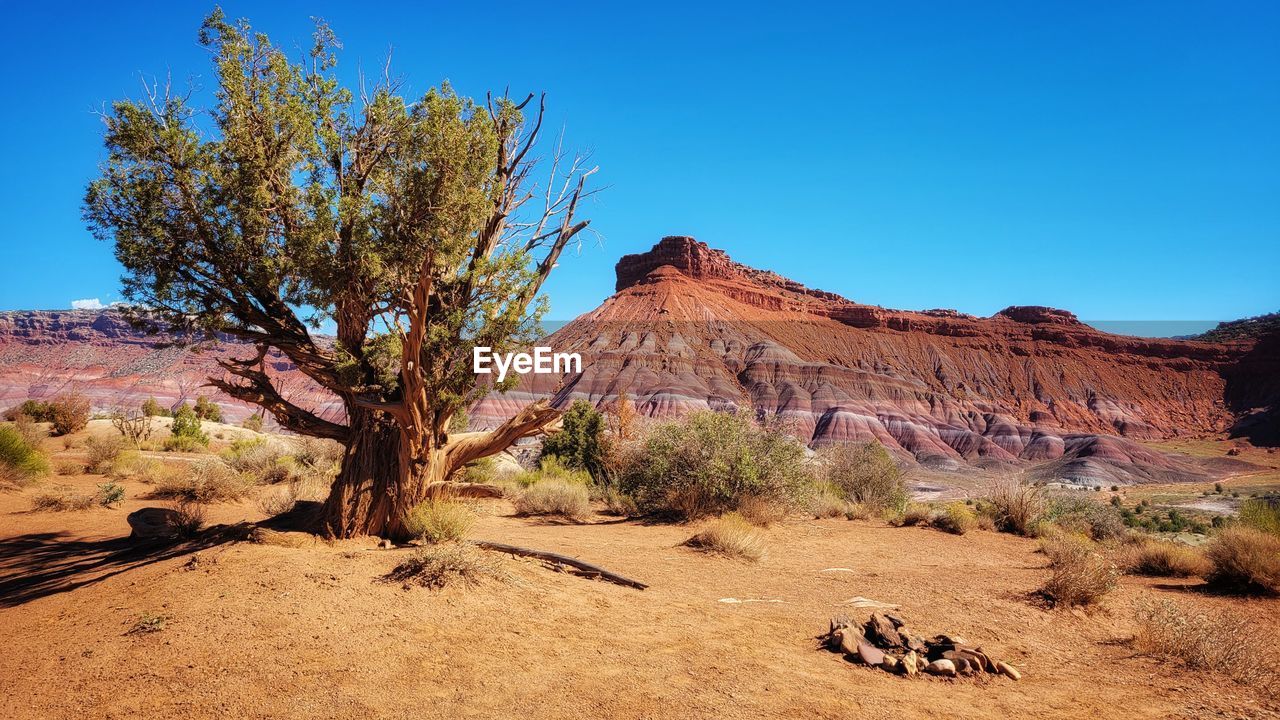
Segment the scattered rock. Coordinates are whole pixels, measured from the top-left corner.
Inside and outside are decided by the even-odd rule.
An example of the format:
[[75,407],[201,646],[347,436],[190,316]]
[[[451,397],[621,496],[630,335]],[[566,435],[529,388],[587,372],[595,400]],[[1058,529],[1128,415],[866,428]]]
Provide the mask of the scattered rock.
[[863,642],[857,645],[857,655],[865,664],[874,666],[882,664],[886,656],[884,652],[866,642]]
[[384,538],[379,542],[378,547],[381,549],[391,549],[395,546],[390,539]]
[[954,677],[957,673],[957,667],[951,660],[939,659],[928,664],[925,668],[925,672],[936,675]]
[[1002,662],[997,662],[995,665],[997,671],[1009,677],[1014,680],[1020,680],[1022,674],[1018,670],[1008,663]]

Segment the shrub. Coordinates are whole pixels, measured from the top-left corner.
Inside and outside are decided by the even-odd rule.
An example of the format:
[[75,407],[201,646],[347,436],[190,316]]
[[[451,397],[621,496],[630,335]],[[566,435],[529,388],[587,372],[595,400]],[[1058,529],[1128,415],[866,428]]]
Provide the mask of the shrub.
[[815,519],[822,519],[838,517],[845,517],[851,505],[843,496],[828,485],[824,484],[814,496],[811,505],[811,511]]
[[1042,550],[1050,559],[1053,574],[1040,592],[1055,605],[1074,606],[1085,606],[1094,604],[1116,587],[1119,573],[1116,565],[1094,548],[1092,542],[1081,536],[1062,533],[1057,533],[1042,540]]
[[171,509],[176,513],[170,525],[177,535],[184,538],[191,538],[197,535],[205,523],[206,511],[203,505],[193,500],[180,498],[172,504]]
[[1100,541],[1120,538],[1126,533],[1126,526],[1123,518],[1115,508],[1098,502],[1077,492],[1050,497],[1042,514],[1037,520],[1043,522],[1051,522],[1068,531],[1089,535],[1092,539]]
[[763,539],[754,526],[736,512],[731,512],[713,521],[703,530],[686,541],[686,545],[708,552],[739,558],[754,562],[759,560],[765,553]]
[[891,514],[888,521],[893,525],[901,527],[928,524],[932,517],[932,511],[927,505],[912,502],[903,507],[899,512]]
[[15,421],[20,417],[25,415],[30,418],[35,422],[50,422],[49,403],[32,399],[28,399],[16,407],[9,410],[6,414],[6,420]]
[[202,452],[207,449],[207,438],[202,442],[200,438],[173,435],[165,440],[163,446],[164,450],[168,452],[180,452],[195,453]]
[[87,458],[86,472],[94,474],[105,474],[110,471],[112,467],[126,447],[124,439],[118,436],[94,436],[88,438],[85,443]]
[[193,411],[201,420],[218,423],[222,423],[223,419],[221,407],[204,396],[197,397]]
[[585,470],[595,480],[602,483],[606,481],[604,474],[605,463],[603,437],[605,426],[604,416],[585,400],[579,399],[574,401],[562,417],[562,429],[545,438],[541,452],[542,458],[557,457],[567,468]]
[[141,445],[144,441],[149,440],[153,431],[153,424],[152,417],[139,411],[129,410],[121,410],[112,414],[111,423],[121,435],[125,439],[132,445],[136,447]]
[[148,417],[161,417],[168,416],[169,413],[158,403],[154,397],[150,397],[143,402],[140,408],[141,412]]
[[976,513],[968,506],[962,502],[951,502],[943,510],[932,518],[931,523],[934,527],[953,534],[963,535],[976,527],[978,522]]
[[103,507],[114,507],[120,504],[125,498],[125,491],[122,486],[114,482],[108,482],[97,485],[98,490],[95,497],[97,503]]
[[994,483],[986,500],[996,526],[1000,531],[1024,535],[1030,534],[1034,524],[1042,515],[1046,507],[1045,494],[1043,488],[1012,478],[1001,478]]
[[432,499],[415,506],[405,517],[403,523],[405,530],[410,536],[433,544],[448,541],[460,541],[466,536],[476,519],[475,513],[466,505],[455,500],[443,499]]
[[1122,563],[1126,572],[1131,574],[1161,577],[1194,577],[1206,575],[1211,567],[1204,554],[1199,550],[1185,544],[1151,539],[1144,539],[1124,550],[1122,557]]
[[1280,536],[1280,501],[1257,498],[1243,501],[1239,511],[1240,522],[1244,525],[1272,535]]
[[1222,529],[1206,548],[1205,553],[1212,567],[1206,579],[1211,583],[1225,589],[1236,591],[1280,593],[1280,536],[1273,535],[1251,527],[1234,526]]
[[262,414],[258,413],[254,413],[241,422],[241,426],[246,429],[256,432],[262,432],[264,422]]
[[589,493],[585,485],[557,480],[541,480],[521,492],[514,502],[517,514],[525,516],[558,516],[572,520],[582,519],[590,513]]
[[57,512],[90,509],[95,503],[95,496],[76,492],[69,486],[61,485],[38,494],[32,498],[32,510],[37,511],[52,511]]
[[63,476],[69,476],[78,475],[84,473],[86,469],[85,464],[74,461],[62,460],[57,463],[55,467],[56,474]]
[[734,510],[747,498],[758,498],[789,507],[802,507],[812,492],[812,480],[806,467],[804,447],[776,427],[761,426],[745,414],[731,414],[704,411],[692,413],[680,420],[659,425],[620,462],[618,484],[621,491],[635,499],[639,510],[648,513],[662,513],[688,519]]
[[220,454],[224,461],[237,472],[249,474],[260,482],[271,483],[283,482],[289,479],[289,463],[285,459],[285,453],[282,447],[264,437],[258,437],[247,439],[237,439]]
[[1222,672],[1237,682],[1274,692],[1280,689],[1280,677],[1277,673],[1280,661],[1276,648],[1280,646],[1280,637],[1272,626],[1253,624],[1233,612],[1222,610],[1205,611],[1188,608],[1166,599],[1144,599],[1135,604],[1135,617],[1138,627],[1133,640],[1135,651],[1161,659],[1179,661],[1190,670]]
[[45,428],[31,417],[24,414],[20,414],[15,417],[13,427],[22,437],[26,443],[37,450],[41,449],[43,441],[48,437],[49,433]]
[[342,445],[336,441],[318,438],[305,437],[295,439],[293,455],[298,464],[304,468],[325,474],[337,472],[343,457],[344,449]]
[[165,449],[187,451],[194,447],[203,447],[208,445],[209,438],[202,430],[201,418],[190,407],[183,403],[174,413],[171,428],[171,435],[165,444]]
[[860,503],[851,503],[846,507],[845,514],[846,519],[851,520],[867,520],[874,516],[872,509]]
[[43,454],[25,438],[15,426],[5,425],[0,427],[0,482],[21,486],[49,473],[49,463]]
[[245,479],[220,460],[208,458],[191,464],[188,472],[162,479],[156,485],[151,496],[159,498],[170,498],[202,503],[238,500],[247,495],[253,483]]
[[48,421],[52,424],[54,433],[58,435],[65,435],[76,432],[86,427],[90,418],[90,404],[88,399],[79,393],[72,392],[58,396],[48,403]]
[[255,503],[257,507],[264,515],[272,517],[290,512],[295,507],[297,500],[295,487],[289,484],[266,488],[256,498]]
[[822,449],[818,455],[819,475],[846,500],[859,503],[876,511],[901,508],[907,502],[908,494],[900,470],[887,450],[878,442],[873,441],[865,443],[837,443]]
[[448,543],[421,549],[411,557],[398,565],[389,575],[390,579],[407,583],[411,582],[428,588],[441,588],[459,581],[471,587],[484,579],[504,580],[507,576],[494,561],[468,544]]

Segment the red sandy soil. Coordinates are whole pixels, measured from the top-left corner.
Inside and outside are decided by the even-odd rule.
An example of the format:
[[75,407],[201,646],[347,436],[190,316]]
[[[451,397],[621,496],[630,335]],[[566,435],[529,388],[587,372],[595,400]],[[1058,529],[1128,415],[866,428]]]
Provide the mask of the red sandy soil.
[[[0,493],[0,715],[4,718],[243,717],[299,718],[572,717],[667,718],[1247,718],[1280,717],[1280,702],[1222,677],[1135,655],[1128,645],[1132,602],[1143,596],[1162,596],[1197,607],[1226,606],[1260,624],[1280,625],[1280,600],[1221,598],[1196,591],[1197,582],[1127,578],[1101,608],[1087,613],[1047,609],[1029,597],[1049,574],[1031,540],[978,531],[959,537],[921,528],[893,528],[877,521],[792,520],[766,531],[770,552],[758,564],[706,555],[680,545],[696,527],[611,521],[602,515],[581,526],[513,517],[506,501],[483,501],[474,537],[572,554],[651,584],[641,591],[551,570],[538,562],[494,555],[511,579],[435,591],[383,579],[412,549],[378,550],[372,541],[290,547],[242,542],[129,552],[125,514],[148,504],[145,486],[126,482],[129,498],[121,508],[61,513],[30,513],[31,490]],[[847,614],[863,620],[869,611],[841,605],[855,595],[900,605],[899,613],[921,634],[955,633],[1020,667],[1024,678],[906,679],[849,663],[817,646],[831,616]],[[249,501],[210,508],[210,523],[261,519]],[[159,632],[128,634],[144,613],[166,618]],[[90,491],[99,477],[53,479]],[[724,599],[782,601],[728,603]]]

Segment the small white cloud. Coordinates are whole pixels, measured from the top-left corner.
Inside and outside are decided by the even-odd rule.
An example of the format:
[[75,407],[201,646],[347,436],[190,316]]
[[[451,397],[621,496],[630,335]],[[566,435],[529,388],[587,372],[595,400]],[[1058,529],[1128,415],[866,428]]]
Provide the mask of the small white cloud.
[[95,310],[101,310],[107,307],[97,298],[85,299],[74,300],[70,303],[73,309]]

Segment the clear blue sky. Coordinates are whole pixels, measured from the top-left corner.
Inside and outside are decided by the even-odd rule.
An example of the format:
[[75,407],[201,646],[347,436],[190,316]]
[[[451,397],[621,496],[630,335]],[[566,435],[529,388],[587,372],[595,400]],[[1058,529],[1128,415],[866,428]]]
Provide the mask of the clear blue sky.
[[[574,145],[592,148],[610,189],[588,210],[601,237],[564,261],[549,285],[553,318],[565,319],[592,308],[612,292],[617,257],[649,248],[662,234],[691,234],[729,252],[736,259],[863,302],[908,309],[950,307],[984,316],[1012,304],[1044,304],[1070,309],[1086,320],[1230,319],[1280,310],[1280,2],[975,2],[710,4],[694,3],[405,3],[396,8],[353,2],[224,3],[229,16],[246,16],[280,43],[306,45],[313,15],[326,17],[344,42],[343,69],[379,68],[389,45],[414,94],[446,78],[467,95],[503,88],[549,92],[553,126],[564,122]],[[9,32],[0,54],[4,75],[2,207],[5,222],[0,280],[0,309],[65,308],[75,299],[119,300],[119,272],[109,246],[91,239],[79,220],[80,195],[103,155],[95,109],[111,99],[140,93],[139,73],[210,82],[208,60],[195,38],[210,3],[10,3],[1,13]]]

